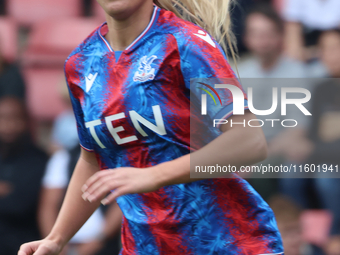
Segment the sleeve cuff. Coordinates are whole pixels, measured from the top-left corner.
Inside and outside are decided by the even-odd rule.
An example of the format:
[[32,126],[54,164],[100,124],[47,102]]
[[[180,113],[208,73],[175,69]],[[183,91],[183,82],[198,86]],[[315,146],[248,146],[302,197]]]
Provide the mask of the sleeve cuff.
[[85,150],[89,152],[94,152],[94,150],[92,149],[90,149],[84,146],[80,143],[79,143],[81,147]]

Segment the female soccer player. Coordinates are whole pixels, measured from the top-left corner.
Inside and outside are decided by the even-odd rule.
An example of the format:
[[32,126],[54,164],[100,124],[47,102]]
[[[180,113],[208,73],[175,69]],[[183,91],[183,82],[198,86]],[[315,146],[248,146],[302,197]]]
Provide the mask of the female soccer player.
[[[206,145],[195,139],[194,145],[190,144],[190,92],[198,92],[190,87],[190,78],[235,78],[222,48],[203,28],[221,42],[231,42],[229,35],[229,0],[157,0],[97,0],[105,11],[107,21],[97,29],[81,44],[76,48],[66,61],[65,70],[77,122],[82,153],[73,175],[65,200],[56,223],[50,234],[44,240],[23,244],[18,255],[48,255],[57,254],[90,216],[100,203],[107,204],[116,200],[124,214],[122,225],[122,254],[255,254],[282,254],[282,244],[272,211],[248,183],[240,178],[190,179],[190,160],[200,166],[207,166],[222,162],[238,167],[255,163],[265,158],[266,144],[261,128],[221,125],[218,137]],[[222,107],[217,111],[208,105],[208,115],[218,119],[226,119],[241,122],[256,118],[246,109],[244,116],[232,115],[233,102],[230,96],[222,97]],[[196,125],[200,118],[193,118],[193,130],[201,130]],[[201,137],[204,141],[205,134],[196,133],[193,137]],[[199,25],[183,20],[180,16],[194,21]]]

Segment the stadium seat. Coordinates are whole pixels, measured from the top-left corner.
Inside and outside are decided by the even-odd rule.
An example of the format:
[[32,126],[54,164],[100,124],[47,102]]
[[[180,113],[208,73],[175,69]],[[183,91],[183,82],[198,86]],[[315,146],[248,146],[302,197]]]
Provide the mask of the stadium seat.
[[32,68],[25,68],[23,72],[26,82],[27,94],[27,98],[28,108],[31,115],[34,120],[45,121],[49,121],[53,120],[56,116],[62,112],[64,108],[64,104],[61,95],[59,86],[64,78],[63,69],[61,68],[38,68],[40,69]]
[[18,28],[16,24],[12,19],[4,17],[0,17],[0,47],[1,53],[7,61],[11,62],[17,59],[18,47]]
[[81,0],[24,0],[7,0],[6,4],[7,6],[7,13],[18,22],[21,26],[30,26],[47,18],[56,18],[61,19],[71,17],[76,17],[81,15],[82,9]]
[[69,18],[71,19],[53,20],[47,20],[34,26],[29,37],[27,48],[24,53],[22,59],[22,64],[25,66],[55,66],[59,67],[63,65],[68,55],[93,31],[101,24],[97,19],[91,18]]
[[315,245],[319,247],[323,246],[327,240],[330,230],[332,222],[332,215],[330,211],[324,210],[305,210],[301,216],[301,222],[303,239],[307,242]]

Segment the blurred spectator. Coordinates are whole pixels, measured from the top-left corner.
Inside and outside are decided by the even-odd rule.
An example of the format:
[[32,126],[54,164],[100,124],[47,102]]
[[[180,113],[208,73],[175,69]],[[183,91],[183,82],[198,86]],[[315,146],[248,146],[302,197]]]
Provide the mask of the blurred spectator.
[[282,239],[284,248],[285,255],[311,255],[312,253],[311,247],[303,241],[302,228],[300,220],[301,213],[301,209],[289,199],[283,196],[278,195],[272,197],[269,202],[269,204],[273,211],[275,215],[278,227],[281,234]]
[[316,45],[321,31],[333,29],[340,27],[340,0],[286,0],[286,6],[284,12],[284,16],[287,21],[286,30],[286,50],[289,55],[295,59],[304,60],[312,58],[314,54],[306,52],[305,47]]
[[334,78],[340,78],[340,27],[337,29],[331,30],[323,32],[320,38],[320,40],[321,60],[328,71],[329,77]]
[[[70,179],[80,154],[80,147],[79,144],[69,151],[63,150],[56,152],[49,161],[47,167],[45,175],[43,179],[43,186],[39,214],[40,228],[44,236],[48,235],[54,224],[56,219]],[[121,212],[117,204],[113,204],[109,210],[107,218],[109,222],[105,222],[104,215],[101,209],[97,209],[89,219],[70,241],[66,254],[74,249],[77,255],[109,254],[103,252],[109,249],[111,255],[118,254],[119,250],[119,244],[117,238],[115,238],[119,232],[121,220]]]
[[[242,83],[245,89],[249,87],[253,88],[253,95],[254,107],[261,110],[270,109],[273,103],[272,96],[274,86],[278,89],[279,94],[282,87],[287,87],[287,80],[282,78],[307,78],[307,69],[304,63],[298,61],[283,55],[284,29],[284,22],[270,4],[260,4],[253,7],[248,14],[246,19],[244,41],[250,52],[250,56],[242,59],[238,67]],[[288,160],[296,162],[298,155],[292,148],[296,149],[308,147],[308,142],[302,143],[300,137],[304,136],[305,132],[305,128],[309,125],[308,120],[297,107],[288,109],[287,118],[298,120],[299,124],[298,128],[290,129],[285,128],[281,125],[265,125],[262,127],[268,143],[269,151],[269,157],[263,164],[279,165],[284,163]],[[254,178],[249,181],[258,192],[266,199],[274,193],[278,192],[277,180],[271,179]],[[278,110],[269,115],[265,116],[265,119],[282,119],[281,112]],[[307,84],[299,82],[299,87],[304,87],[309,88]]]
[[[312,99],[312,106],[313,118],[310,136],[315,145],[315,149],[311,157],[315,163],[320,164],[326,163],[331,164],[339,164],[340,161],[338,156],[340,152],[340,132],[339,128],[340,118],[340,83],[338,79],[329,79],[326,83],[318,85],[315,89]],[[340,30],[331,30],[333,31],[324,32],[320,39],[321,57],[330,74],[330,78],[340,78]]]
[[[3,57],[0,50],[0,97],[2,97],[8,95],[18,97],[24,99],[25,97],[25,84],[23,78],[17,65],[15,64],[8,63]],[[1,47],[1,37],[0,39],[0,49]]]
[[[316,164],[340,165],[340,161],[339,157],[340,151],[340,134],[339,130],[340,120],[340,79],[330,79],[323,84],[318,85],[313,93],[312,104],[313,120],[310,134],[310,138],[314,145],[314,149],[307,162]],[[316,188],[320,196],[321,205],[323,208],[331,210],[334,216],[333,224],[331,232],[332,235],[340,235],[340,203],[337,202],[340,196],[340,179],[325,178],[325,175],[321,175],[316,181]],[[322,61],[328,69],[331,78],[340,78],[340,30],[331,30],[323,33],[320,38],[321,56]]]
[[[253,88],[253,94],[254,108],[263,110],[269,109],[272,104],[272,93],[273,87],[277,87],[279,92],[281,87],[287,87],[287,81],[279,78],[306,78],[306,66],[302,63],[291,59],[283,55],[283,22],[273,8],[269,5],[261,4],[252,9],[248,15],[246,21],[246,25],[245,42],[250,51],[251,56],[241,62],[238,67],[239,72],[245,89],[249,87]],[[282,132],[288,130],[279,125],[273,128],[271,125],[264,125],[263,129],[267,140],[270,144],[270,155],[275,151],[278,151],[277,147],[282,147],[277,144],[287,145],[282,141],[287,141],[287,137],[295,137],[288,140],[291,142],[297,141],[298,137],[304,133],[301,129],[298,132],[296,128],[293,132],[287,132],[283,136]],[[304,128],[308,125],[308,120],[296,107],[288,111],[286,115],[290,118],[299,120],[299,127]],[[278,111],[265,117],[268,119],[281,119],[280,111]],[[309,85],[299,82],[299,87],[305,87],[310,89]],[[280,134],[284,138],[277,138]],[[291,144],[289,144],[289,150],[291,150]]]
[[233,22],[233,26],[232,28],[234,33],[237,40],[237,44],[238,54],[242,54],[247,51],[247,49],[244,44],[244,41],[242,40],[242,36],[244,28],[244,24],[247,12],[248,12],[251,7],[255,4],[256,4],[255,0],[238,0],[234,7],[233,11],[231,13],[231,18]]
[[248,14],[246,19],[244,39],[246,47],[249,49],[251,56],[248,58],[241,61],[238,67],[241,78],[302,78],[306,77],[306,69],[304,65],[299,62],[284,56],[283,51],[284,25],[283,21],[272,7],[268,4],[261,4],[255,6]]
[[245,45],[242,37],[244,33],[245,23],[246,17],[248,12],[255,6],[262,3],[272,4],[276,11],[281,11],[282,0],[236,0],[231,13],[232,25],[233,23],[232,29],[235,36],[237,40],[237,46],[238,52],[241,56],[244,53],[246,53],[248,49]]
[[40,239],[37,221],[37,208],[41,183],[42,178],[47,160],[47,155],[35,146],[30,138],[29,131],[28,116],[26,112],[25,107],[21,100],[13,97],[5,97],[0,99],[0,251],[1,255],[13,255],[17,254],[18,249],[22,243]]
[[66,84],[64,77],[60,84],[60,88],[61,96],[64,102],[65,110],[55,119],[52,130],[52,135],[51,152],[53,153],[61,149],[69,150],[79,145],[76,124],[76,122],[72,108],[71,102],[69,97],[69,93]]
[[[305,162],[309,164],[321,165],[326,164],[328,167],[340,164],[339,153],[340,155],[340,134],[339,130],[340,116],[340,83],[339,79],[328,79],[323,83],[318,85],[312,94],[312,123],[309,134],[309,140],[312,144],[309,149]],[[314,173],[316,178],[312,179],[291,180],[289,184],[287,183],[282,187],[284,192],[301,205],[307,208],[312,206],[308,198],[310,193],[309,190],[311,186],[314,191],[318,199],[318,206],[324,209],[331,211],[333,215],[333,222],[331,230],[331,237],[329,243],[326,247],[327,254],[335,255],[340,253],[340,249],[337,253],[333,250],[340,246],[340,205],[339,201],[340,193],[340,179],[329,176],[329,172]],[[323,32],[320,39],[321,60],[328,69],[331,78],[340,78],[340,30],[330,30],[332,31]]]

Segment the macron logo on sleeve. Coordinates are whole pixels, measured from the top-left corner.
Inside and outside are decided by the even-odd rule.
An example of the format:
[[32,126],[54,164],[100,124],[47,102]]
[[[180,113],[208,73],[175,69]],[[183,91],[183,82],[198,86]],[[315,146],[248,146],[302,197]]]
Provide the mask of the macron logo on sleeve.
[[87,78],[86,76],[85,78],[86,88],[86,92],[89,92],[94,82],[97,77],[98,73],[95,73],[94,75],[90,73]]
[[202,39],[208,43],[215,48],[216,48],[216,45],[210,36],[210,35],[205,32],[201,30],[200,29],[196,35],[194,32],[194,35]]

